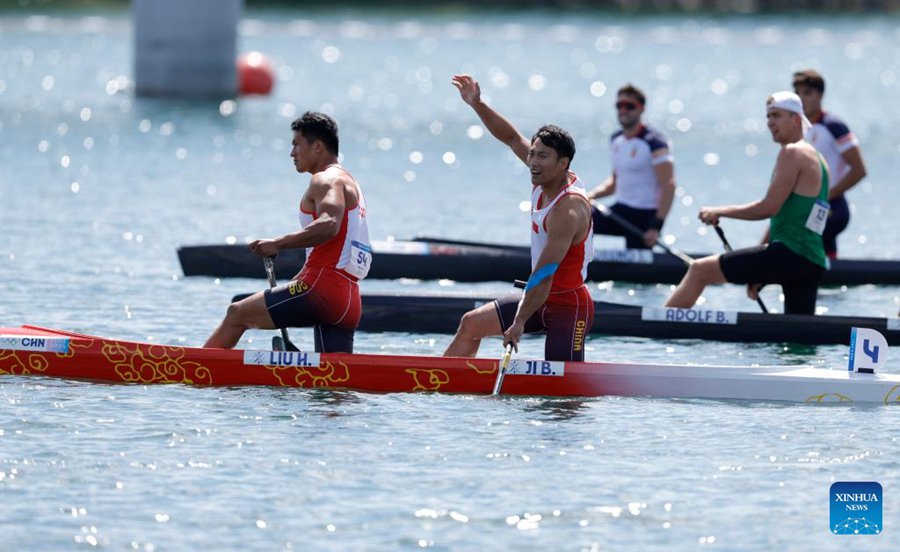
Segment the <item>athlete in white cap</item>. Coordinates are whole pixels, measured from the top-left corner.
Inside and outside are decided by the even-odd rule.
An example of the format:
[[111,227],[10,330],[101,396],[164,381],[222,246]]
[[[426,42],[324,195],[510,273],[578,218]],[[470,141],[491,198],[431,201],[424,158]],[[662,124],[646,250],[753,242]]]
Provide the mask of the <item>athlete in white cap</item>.
[[821,236],[828,216],[828,171],[823,159],[811,145],[803,140],[804,130],[811,125],[804,113],[800,98],[793,92],[783,91],[772,94],[766,101],[768,126],[774,141],[781,145],[767,193],[762,199],[746,204],[702,208],[698,217],[706,224],[717,225],[721,217],[749,220],[771,219],[769,229],[760,246],[737,250],[695,260],[665,306],[688,308],[693,306],[707,285],[729,282],[748,285],[748,295],[755,300],[762,284],[781,284],[785,297],[784,312],[790,314],[814,314],[818,284],[827,263]]
[[795,72],[793,78],[794,91],[802,98],[804,111],[812,123],[812,128],[805,132],[805,137],[819,152],[825,159],[831,175],[831,183],[829,193],[830,213],[823,236],[826,253],[831,258],[837,258],[837,237],[848,225],[850,216],[849,207],[844,194],[859,182],[866,176],[866,168],[857,138],[843,121],[831,113],[824,111],[821,104],[825,89],[825,81],[819,73],[811,69]]

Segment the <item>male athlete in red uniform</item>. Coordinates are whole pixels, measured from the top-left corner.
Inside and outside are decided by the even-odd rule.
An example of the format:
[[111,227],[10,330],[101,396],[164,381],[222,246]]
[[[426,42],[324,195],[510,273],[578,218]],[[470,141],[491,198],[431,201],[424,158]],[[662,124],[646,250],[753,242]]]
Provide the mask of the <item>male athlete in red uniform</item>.
[[369,241],[365,199],[357,182],[338,162],[338,139],[337,126],[333,119],[321,113],[307,112],[292,123],[293,137],[291,155],[298,173],[310,173],[312,177],[299,205],[300,230],[274,239],[256,240],[249,245],[253,252],[262,257],[271,257],[283,249],[306,247],[306,261],[300,273],[290,282],[269,290],[259,292],[229,306],[224,319],[206,342],[205,347],[233,348],[248,328],[270,329],[294,326],[310,326],[314,327],[315,348],[316,352],[352,352],[354,332],[361,316],[361,301],[357,282],[366,276],[371,264],[371,247]]
[[456,334],[445,352],[445,356],[475,356],[483,337],[503,334],[505,342],[516,347],[523,332],[546,332],[545,360],[584,361],[585,338],[593,323],[594,305],[584,280],[588,263],[593,257],[591,208],[580,180],[568,167],[575,153],[574,142],[568,132],[554,125],[542,126],[529,141],[504,118],[481,100],[479,83],[468,75],[454,76],[452,83],[459,89],[463,101],[471,106],[494,137],[508,146],[530,168],[532,185],[531,204],[531,247],[532,271],[523,296],[515,295],[506,296],[468,312],[463,316]]

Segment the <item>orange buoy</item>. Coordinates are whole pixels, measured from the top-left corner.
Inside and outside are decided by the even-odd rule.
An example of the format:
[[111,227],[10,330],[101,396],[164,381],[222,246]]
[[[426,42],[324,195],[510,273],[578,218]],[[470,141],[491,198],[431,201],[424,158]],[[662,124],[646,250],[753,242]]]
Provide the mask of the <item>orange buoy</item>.
[[237,61],[238,91],[240,95],[267,95],[271,92],[274,82],[274,71],[267,57],[260,52],[255,51],[240,55]]

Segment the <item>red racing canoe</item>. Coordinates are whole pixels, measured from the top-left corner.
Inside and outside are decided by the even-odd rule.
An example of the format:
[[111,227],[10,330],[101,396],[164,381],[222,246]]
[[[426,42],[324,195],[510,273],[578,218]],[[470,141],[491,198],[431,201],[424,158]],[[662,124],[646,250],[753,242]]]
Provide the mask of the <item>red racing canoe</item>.
[[[499,359],[355,354],[208,349],[124,341],[31,326],[0,328],[0,375],[56,377],[100,382],[142,384],[183,384],[201,386],[244,386],[248,385],[346,389],[374,392],[435,392],[490,394],[497,376]],[[827,369],[804,366],[729,366],[579,362],[556,362],[520,359],[511,361],[502,389],[502,395],[595,397],[608,395],[804,402],[854,402],[900,404],[900,375],[855,373],[842,369]]]

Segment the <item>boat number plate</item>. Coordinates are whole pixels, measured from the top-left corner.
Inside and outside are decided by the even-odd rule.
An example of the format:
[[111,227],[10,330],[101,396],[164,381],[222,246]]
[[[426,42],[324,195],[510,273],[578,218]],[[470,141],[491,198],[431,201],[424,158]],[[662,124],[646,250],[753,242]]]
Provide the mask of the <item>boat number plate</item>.
[[697,309],[691,309],[667,307],[643,307],[642,310],[641,320],[648,321],[675,322],[709,324],[727,324],[732,325],[737,324],[737,312]]
[[319,353],[305,352],[273,351],[264,351],[244,350],[244,365],[277,366],[302,367],[318,367],[320,362],[320,357]]
[[0,336],[0,349],[11,350],[62,353],[68,352],[69,338],[57,337],[27,336]]
[[425,255],[429,254],[428,244],[421,242],[397,241],[373,241],[372,246],[376,253],[389,253],[415,255]]
[[511,360],[507,368],[506,374],[547,376],[564,376],[564,371],[565,363],[557,361],[531,360]]
[[629,249],[621,250],[599,249],[594,252],[592,260],[599,262],[608,262],[638,264],[651,264],[655,261],[652,251],[645,249]]

